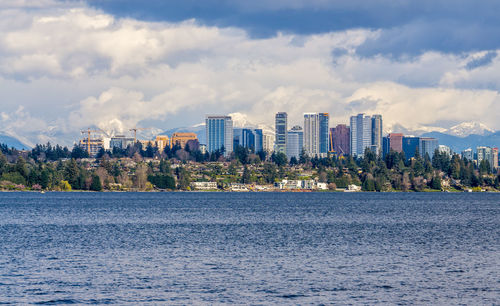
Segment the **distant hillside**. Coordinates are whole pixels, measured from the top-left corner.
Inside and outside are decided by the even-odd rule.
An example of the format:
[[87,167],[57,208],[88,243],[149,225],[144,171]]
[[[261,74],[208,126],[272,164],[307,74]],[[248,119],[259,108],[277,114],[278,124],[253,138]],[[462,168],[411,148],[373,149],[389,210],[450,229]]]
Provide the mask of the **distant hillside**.
[[18,150],[29,149],[31,149],[31,147],[23,143],[17,139],[11,136],[6,135],[4,134],[0,134],[0,144],[6,144],[9,148],[13,147]]
[[468,148],[474,149],[478,146],[500,147],[500,131],[487,135],[471,135],[464,137],[460,137],[442,133],[438,132],[433,132],[427,133],[420,135],[423,137],[433,137],[438,139],[440,144],[449,146],[452,150],[458,153]]

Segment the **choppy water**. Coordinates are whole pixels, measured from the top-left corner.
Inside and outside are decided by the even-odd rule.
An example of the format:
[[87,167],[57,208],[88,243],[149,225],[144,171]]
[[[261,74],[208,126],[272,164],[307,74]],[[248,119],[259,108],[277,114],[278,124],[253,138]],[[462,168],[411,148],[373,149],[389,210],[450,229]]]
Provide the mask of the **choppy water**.
[[500,304],[500,194],[410,194],[270,193],[0,193],[0,304],[83,304],[87,303],[136,304],[343,304]]

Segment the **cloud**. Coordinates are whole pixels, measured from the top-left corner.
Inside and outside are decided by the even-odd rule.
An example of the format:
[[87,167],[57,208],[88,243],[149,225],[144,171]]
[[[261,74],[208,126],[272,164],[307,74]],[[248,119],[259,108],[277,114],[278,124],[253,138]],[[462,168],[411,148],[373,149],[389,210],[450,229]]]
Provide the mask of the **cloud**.
[[471,70],[484,66],[486,66],[492,63],[495,58],[497,57],[497,52],[495,51],[489,51],[484,54],[474,58],[467,63],[465,67],[467,70]]
[[132,0],[88,0],[89,5],[102,9],[114,15],[148,21],[161,21],[176,22],[193,19],[204,25],[222,27],[234,27],[244,29],[253,37],[271,37],[281,33],[308,35],[363,28],[381,30],[382,36],[367,43],[360,53],[365,56],[382,53],[398,56],[404,54],[419,55],[427,51],[433,51],[457,53],[500,48],[500,41],[494,38],[500,29],[500,20],[495,12],[500,11],[500,2],[493,0],[474,1],[470,0],[431,0],[411,1],[367,0],[335,1],[317,0],[312,1],[300,0],[251,1],[241,0],[226,1],[214,0],[197,1],[191,0],[176,0],[170,1],[150,0],[145,3]]
[[[151,22],[129,18],[120,18],[82,4],[66,6],[36,9],[0,11],[0,27],[0,99],[2,103],[2,118],[7,118],[8,126],[36,142],[44,135],[70,143],[78,137],[81,129],[95,126],[112,133],[123,133],[135,126],[155,127],[165,129],[199,123],[207,113],[244,113],[250,123],[273,125],[275,111],[288,111],[291,125],[303,123],[303,112],[330,112],[331,124],[347,123],[349,116],[359,112],[382,113],[387,125],[400,123],[409,127],[429,126],[441,122],[479,121],[498,129],[500,124],[497,119],[500,64],[495,49],[456,53],[422,50],[421,54],[393,56],[387,53],[402,54],[398,46],[404,36],[404,30],[388,50],[378,52],[376,43],[387,41],[385,29],[352,29],[313,34],[282,33],[257,39],[241,28],[207,25],[197,20],[174,22]],[[237,9],[278,11],[288,4],[282,2],[271,8],[254,7]],[[466,69],[469,63],[483,64],[480,69]],[[23,105],[25,115],[15,115],[18,105]],[[294,11],[307,4],[302,1],[296,1]],[[331,4],[318,0],[318,8]],[[22,118],[34,124],[22,125]]]

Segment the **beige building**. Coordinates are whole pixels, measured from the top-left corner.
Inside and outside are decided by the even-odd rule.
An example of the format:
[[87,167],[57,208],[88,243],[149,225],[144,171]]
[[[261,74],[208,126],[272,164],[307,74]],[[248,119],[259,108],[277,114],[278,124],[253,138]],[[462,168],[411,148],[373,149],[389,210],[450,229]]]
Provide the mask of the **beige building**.
[[170,145],[169,141],[169,137],[166,135],[159,135],[153,140],[139,140],[139,141],[142,145],[144,150],[150,143],[153,147],[157,147],[158,149],[158,151],[163,151],[165,147]]
[[186,145],[186,143],[190,140],[198,140],[196,135],[195,133],[187,132],[178,132],[173,134],[171,140],[170,147],[173,147],[174,145],[178,145],[183,149]]
[[166,146],[170,146],[169,137],[166,135],[160,135],[155,137],[157,138],[155,139],[156,143],[157,146],[160,151],[163,151]]

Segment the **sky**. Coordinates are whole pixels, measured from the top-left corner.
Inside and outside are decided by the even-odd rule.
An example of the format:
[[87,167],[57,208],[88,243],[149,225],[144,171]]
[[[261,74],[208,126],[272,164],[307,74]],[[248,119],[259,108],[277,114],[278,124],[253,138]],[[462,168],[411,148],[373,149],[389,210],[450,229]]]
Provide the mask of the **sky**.
[[163,130],[202,123],[206,114],[232,114],[241,121],[272,126],[275,112],[288,111],[290,124],[301,124],[304,112],[329,112],[331,126],[348,122],[349,116],[359,113],[382,114],[386,132],[402,126],[410,130],[443,130],[462,122],[475,121],[500,131],[500,60],[498,56],[500,37],[500,1],[430,0],[353,0],[349,1],[325,0],[178,0],[153,0],[143,1],[121,0],[0,0],[0,131],[19,138],[29,144],[51,141],[70,145],[84,128],[97,127],[111,133],[122,133],[135,126],[150,127]]

